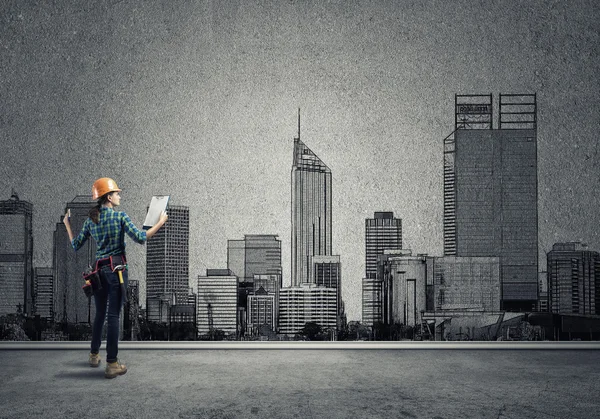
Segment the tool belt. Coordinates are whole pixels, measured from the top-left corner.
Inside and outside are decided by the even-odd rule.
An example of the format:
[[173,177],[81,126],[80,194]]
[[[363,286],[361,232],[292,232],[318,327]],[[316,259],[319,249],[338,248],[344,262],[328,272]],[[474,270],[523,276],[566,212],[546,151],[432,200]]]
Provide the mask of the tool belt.
[[102,267],[107,266],[113,271],[116,266],[122,265],[126,265],[126,259],[124,255],[114,255],[107,258],[96,260],[95,270],[89,272],[83,272],[83,278],[85,282],[82,288],[85,294],[88,298],[92,296],[95,292],[101,290],[102,288],[99,272]]
[[114,271],[116,266],[122,265],[126,265],[127,263],[125,255],[114,255],[107,258],[96,260],[96,266],[95,271],[99,271],[103,266],[110,266],[111,271]]

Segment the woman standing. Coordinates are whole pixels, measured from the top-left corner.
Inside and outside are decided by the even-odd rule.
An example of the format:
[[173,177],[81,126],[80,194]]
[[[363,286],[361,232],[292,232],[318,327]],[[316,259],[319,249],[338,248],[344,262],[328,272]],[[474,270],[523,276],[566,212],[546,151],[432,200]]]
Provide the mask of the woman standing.
[[[69,213],[68,211],[63,220],[73,248],[77,252],[90,236],[95,240],[97,246],[96,257],[96,269],[98,273],[101,287],[95,290],[94,297],[96,312],[92,330],[91,351],[89,357],[90,366],[98,367],[100,363],[100,357],[99,352],[104,321],[107,316],[106,368],[105,373],[105,378],[114,378],[127,372],[126,366],[120,363],[117,357],[118,352],[119,318],[124,296],[122,292],[118,269],[126,266],[124,237],[126,232],[135,242],[142,244],[156,233],[168,219],[166,212],[162,213],[157,224],[147,231],[139,230],[132,222],[128,215],[122,211],[115,211],[115,207],[120,205],[120,190],[112,178],[100,178],[93,183],[92,190],[92,199],[97,200],[98,204],[89,213],[89,217],[84,223],[81,231],[75,239],[70,226]],[[128,277],[126,268],[122,272],[122,278],[126,289]]]

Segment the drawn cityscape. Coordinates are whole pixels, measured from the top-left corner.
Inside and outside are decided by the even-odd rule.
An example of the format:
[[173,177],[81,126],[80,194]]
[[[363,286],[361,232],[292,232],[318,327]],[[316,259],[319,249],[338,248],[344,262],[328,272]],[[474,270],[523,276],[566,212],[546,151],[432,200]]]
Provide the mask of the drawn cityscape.
[[[123,340],[577,340],[600,339],[600,253],[577,241],[555,243],[547,254],[546,266],[538,264],[538,207],[537,98],[535,93],[518,94],[456,94],[454,98],[454,124],[439,142],[443,176],[443,255],[431,255],[403,247],[402,219],[386,207],[364,220],[364,253],[345,256],[366,260],[361,292],[362,298],[362,319],[348,321],[342,291],[346,282],[340,254],[333,254],[333,234],[332,173],[336,173],[301,138],[301,115],[298,109],[298,134],[293,140],[293,159],[291,167],[291,249],[283,249],[277,234],[249,234],[227,240],[227,265],[190,273],[190,212],[198,210],[192,205],[169,205],[169,222],[146,244],[145,301],[140,301],[140,279],[130,279],[121,327]],[[51,266],[33,266],[33,205],[14,190],[9,200],[0,201],[0,331],[4,340],[89,340],[95,304],[82,292],[82,272],[94,265],[95,245],[91,239],[77,252],[72,251],[63,223],[55,224]],[[94,203],[87,194],[66,203],[74,230],[78,232]],[[282,251],[291,253],[290,286],[283,287]]]

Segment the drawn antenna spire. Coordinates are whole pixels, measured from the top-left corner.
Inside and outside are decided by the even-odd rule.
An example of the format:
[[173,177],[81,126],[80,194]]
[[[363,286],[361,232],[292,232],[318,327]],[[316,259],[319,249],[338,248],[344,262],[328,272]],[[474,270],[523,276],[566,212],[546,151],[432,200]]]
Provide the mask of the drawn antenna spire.
[[298,108],[298,134],[297,139],[300,140],[300,108]]

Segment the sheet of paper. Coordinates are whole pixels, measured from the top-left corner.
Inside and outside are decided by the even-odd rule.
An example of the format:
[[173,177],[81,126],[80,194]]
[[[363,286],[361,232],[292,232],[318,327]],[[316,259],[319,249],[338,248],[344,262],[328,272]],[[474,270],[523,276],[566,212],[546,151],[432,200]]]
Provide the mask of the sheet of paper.
[[166,195],[167,196],[153,196],[151,200],[147,214],[143,225],[143,229],[149,229],[157,223],[160,218],[161,213],[166,210],[170,196]]

